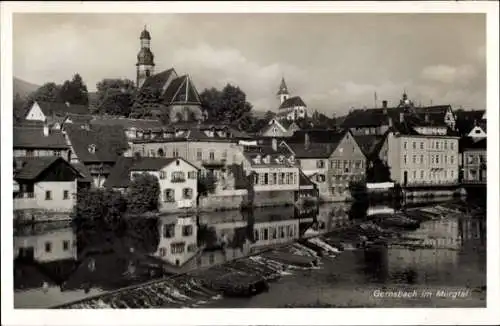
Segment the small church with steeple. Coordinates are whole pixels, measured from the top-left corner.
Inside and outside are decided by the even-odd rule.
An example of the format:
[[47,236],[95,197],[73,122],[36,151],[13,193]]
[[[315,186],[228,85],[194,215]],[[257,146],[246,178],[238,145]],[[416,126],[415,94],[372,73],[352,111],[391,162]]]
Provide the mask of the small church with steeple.
[[305,103],[300,96],[293,96],[291,97],[287,86],[284,77],[282,77],[281,81],[277,95],[279,102],[278,112],[276,116],[277,120],[284,120],[295,121],[299,119],[307,118],[307,107]]
[[[188,74],[179,76],[173,67],[155,74],[155,66],[154,55],[151,49],[151,35],[145,26],[140,35],[140,49],[137,55],[136,72],[136,85],[138,89],[150,88],[153,91],[158,91],[165,108],[169,112],[170,121],[174,122],[187,121],[200,121],[206,118],[202,112],[200,96],[193,82]],[[159,116],[164,112],[155,112],[153,114]]]

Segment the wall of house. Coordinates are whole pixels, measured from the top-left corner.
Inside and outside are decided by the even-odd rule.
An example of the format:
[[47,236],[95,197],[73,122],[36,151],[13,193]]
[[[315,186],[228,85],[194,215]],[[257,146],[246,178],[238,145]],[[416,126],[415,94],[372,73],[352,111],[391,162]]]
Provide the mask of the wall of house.
[[487,161],[487,154],[486,150],[464,150],[463,155],[463,177],[462,182],[467,183],[486,183],[487,179],[486,163]]
[[[15,210],[33,209],[38,210],[45,210],[57,212],[71,212],[76,203],[77,181],[45,181],[39,182],[34,185],[34,192],[31,199],[26,193],[23,198],[14,198],[13,206]],[[68,191],[68,198],[64,200],[64,191]],[[51,199],[46,199],[46,192],[50,192]]]
[[203,163],[211,163],[224,162],[223,165],[240,164],[244,158],[242,154],[243,147],[233,142],[228,142],[190,141],[188,142],[159,142],[137,143],[131,143],[131,147],[125,156],[132,156],[137,152],[143,156],[154,157],[158,157],[158,150],[162,149],[165,157],[173,157],[178,156],[185,159],[199,168],[203,168]]
[[476,126],[469,132],[468,137],[477,138],[486,138],[487,136],[487,135],[480,126]]
[[330,196],[343,198],[349,196],[349,186],[350,182],[363,181],[366,174],[366,158],[353,136],[348,133],[346,133],[344,137],[329,158],[327,182],[329,183],[330,191]]
[[272,124],[266,127],[266,128],[261,134],[266,137],[289,137],[293,135],[293,131],[291,130],[286,130],[280,126],[279,126],[275,124]]
[[19,256],[21,250],[33,250],[34,260],[40,262],[49,262],[70,259],[77,259],[77,247],[76,236],[71,228],[66,228],[64,229],[54,230],[46,233],[34,235],[20,236],[14,237],[14,256],[15,258]]
[[309,179],[317,185],[319,194],[321,200],[326,201],[328,196],[329,191],[328,174],[328,158],[321,159],[303,158],[299,158],[300,166],[305,175],[310,176],[316,174]]
[[458,138],[438,136],[433,137],[411,136],[395,136],[389,135],[389,165],[391,168],[391,177],[395,182],[405,184],[405,174],[408,185],[434,185],[453,184],[458,182],[458,168],[459,164],[458,147]]
[[[252,166],[252,172],[254,172],[254,192],[271,191],[299,190],[299,171],[298,167],[292,167],[267,165],[265,166]],[[283,179],[283,183],[279,181]]]
[[196,219],[192,217],[179,217],[165,216],[160,218],[159,229],[160,239],[157,250],[154,255],[174,265],[182,266],[184,263],[195,255],[198,249],[197,244],[197,230]]
[[[198,170],[183,160],[179,160],[166,166],[159,171],[130,171],[131,179],[135,173],[136,174],[148,173],[157,177],[159,181],[160,189],[160,206],[159,210],[162,212],[169,212],[178,210],[180,204],[182,207],[189,206],[192,208],[196,208],[196,199],[198,194],[197,185],[197,174]],[[191,196],[186,197],[184,193],[184,189],[191,189]],[[168,198],[166,194],[167,190],[173,190],[173,196]],[[182,174],[180,178],[173,178],[173,172]]]
[[291,219],[289,220],[276,221],[268,222],[257,222],[254,224],[253,231],[254,243],[251,244],[251,248],[256,248],[265,246],[269,246],[283,244],[293,242],[299,238],[299,219]]
[[256,190],[253,196],[253,207],[266,207],[277,206],[290,205],[294,205],[295,201],[295,190],[282,190],[260,191]]
[[59,156],[65,159],[67,159],[68,155],[68,149],[60,149],[56,150],[50,149],[28,149],[22,148],[24,149],[14,149],[13,152],[13,156],[16,157],[38,157],[55,156]]
[[45,121],[46,118],[37,102],[35,102],[29,111],[26,116],[26,120]]

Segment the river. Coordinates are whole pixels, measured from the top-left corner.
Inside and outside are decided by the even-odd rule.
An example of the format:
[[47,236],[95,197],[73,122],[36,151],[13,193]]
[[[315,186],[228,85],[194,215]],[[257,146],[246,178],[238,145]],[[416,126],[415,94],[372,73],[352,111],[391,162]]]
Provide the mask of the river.
[[[291,207],[259,209],[249,212],[232,211],[208,213],[197,216],[166,216],[138,221],[124,230],[115,230],[105,235],[96,230],[84,231],[68,224],[42,224],[17,227],[14,233],[15,260],[14,264],[15,308],[46,308],[85,298],[171,274],[188,272],[224,263],[262,249],[292,243],[306,236],[321,234],[364,221],[374,212],[393,209],[389,205],[347,204],[325,204],[316,209],[301,210]],[[286,274],[271,283],[269,290],[248,298],[218,297],[218,300],[205,300],[204,308],[348,307],[483,307],[486,303],[486,233],[485,218],[472,218],[457,214],[422,222],[417,230],[403,231],[404,235],[433,245],[427,248],[396,246],[384,246],[359,249],[347,247],[338,255],[322,257],[317,268],[287,270]],[[437,203],[418,203],[417,206],[432,207]]]

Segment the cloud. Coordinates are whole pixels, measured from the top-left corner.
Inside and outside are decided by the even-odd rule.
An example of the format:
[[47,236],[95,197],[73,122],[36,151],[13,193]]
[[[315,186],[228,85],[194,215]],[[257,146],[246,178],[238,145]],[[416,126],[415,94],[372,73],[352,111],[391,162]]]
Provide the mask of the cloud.
[[261,64],[248,59],[238,50],[230,47],[216,48],[205,43],[201,43],[193,47],[177,49],[173,55],[172,62],[178,73],[189,72],[193,77],[195,83],[200,91],[208,87],[222,88],[225,84],[230,83],[239,86],[247,95],[247,100],[251,102],[255,108],[264,110],[275,109],[277,105],[276,92],[281,78],[284,74],[288,84],[301,88],[306,72],[296,67],[282,62],[278,63]]
[[464,65],[456,67],[445,65],[435,65],[426,67],[422,70],[421,77],[425,80],[434,81],[448,84],[457,83],[462,83],[466,84],[472,79],[476,77],[477,73],[476,69],[471,65]]

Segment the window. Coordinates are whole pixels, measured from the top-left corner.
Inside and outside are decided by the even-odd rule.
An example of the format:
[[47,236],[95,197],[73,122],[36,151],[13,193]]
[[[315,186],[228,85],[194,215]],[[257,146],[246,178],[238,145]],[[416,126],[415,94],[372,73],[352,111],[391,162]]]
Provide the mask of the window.
[[422,142],[420,142],[420,149],[424,149],[424,143]]
[[193,195],[193,189],[189,188],[184,188],[183,191],[183,199],[192,199]]
[[45,194],[45,200],[52,200],[52,198],[51,191],[46,191]]
[[279,184],[284,184],[285,182],[285,173],[280,173],[279,176]]
[[70,245],[70,241],[66,240],[64,240],[63,243],[63,250],[65,251],[69,250]]
[[439,164],[439,155],[436,155],[436,164]]
[[254,231],[254,239],[255,241],[259,241],[259,231],[260,230],[256,229]]
[[29,157],[33,157],[34,155],[34,150],[30,149],[31,150],[26,150],[26,156]]
[[293,229],[291,225],[288,225],[287,228],[287,233],[289,237],[293,237],[294,234]]
[[65,200],[69,199],[69,192],[68,190],[64,190],[63,193],[63,200]]
[[453,178],[454,176],[454,172],[452,169],[450,172],[450,177]]
[[272,229],[271,232],[272,237],[270,238],[274,239],[277,239],[277,235],[278,235],[276,227],[272,227],[274,228],[270,228]]
[[[446,154],[444,157],[444,163],[447,164],[447,163],[448,159],[447,161],[448,156]],[[446,144],[446,143],[445,142],[445,144]]]
[[279,237],[281,238],[285,238],[285,227],[283,226],[279,226]]
[[155,157],[155,150],[154,149],[150,149],[150,155],[151,157]]
[[271,184],[277,184],[277,173],[272,173],[271,176],[272,176],[271,180]]
[[415,163],[416,163],[416,155],[413,155],[412,158],[412,162]]
[[269,183],[269,177],[268,173],[264,173],[263,176],[264,174],[264,185],[268,185]]
[[61,156],[61,151],[59,150],[54,150],[53,153],[54,156]]
[[454,156],[450,156],[450,163],[453,164],[454,164]]
[[175,200],[175,190],[173,189],[165,189],[164,192],[164,202],[174,202]]
[[403,157],[404,164],[408,163],[407,162],[407,157],[405,154]]
[[413,179],[416,179],[416,171],[413,171]]
[[50,253],[52,250],[52,243],[50,242],[45,242],[45,252]]
[[355,168],[357,169],[361,168],[361,161],[360,160],[356,160],[355,163]]
[[179,157],[179,152],[177,148],[174,148],[173,151],[173,157]]
[[182,235],[185,236],[191,236],[193,233],[193,226],[191,225],[186,225],[182,227]]
[[175,237],[175,224],[173,223],[169,223],[171,224],[165,224],[163,227],[163,238],[171,238]]
[[446,150],[448,146],[447,147],[447,143],[445,140],[444,145],[444,149]]
[[436,142],[436,149],[439,149],[439,142]]
[[188,178],[191,179],[197,179],[197,171],[192,171],[188,172]]
[[268,240],[269,238],[269,232],[267,228],[264,228],[263,233],[263,240]]
[[447,176],[447,170],[445,170],[444,173],[444,177],[446,180]]
[[454,150],[454,143],[452,142],[450,142],[450,149],[453,150]]
[[224,150],[222,153],[222,159],[225,160],[227,159],[227,150]]
[[406,151],[407,148],[407,142],[404,142],[403,147]]
[[210,151],[209,154],[209,160],[215,160],[215,153],[212,151]]
[[170,247],[171,247],[171,253],[174,254],[180,254],[184,252],[185,247],[185,243],[183,242],[179,243],[172,243]]
[[290,184],[291,182],[290,177],[290,173],[286,173],[285,180],[285,184]]
[[431,164],[434,164],[434,155],[431,155]]
[[416,149],[416,142],[413,142],[412,144],[412,148],[415,149]]
[[185,180],[185,173],[181,171],[175,171],[171,173],[171,182],[184,182]]
[[160,171],[159,176],[161,180],[166,179],[166,172],[164,171]]
[[162,247],[160,248],[159,249],[159,253],[161,257],[165,257],[166,255],[166,248]]
[[420,163],[422,164],[424,160],[424,155],[420,155]]
[[424,172],[422,169],[420,172],[420,179],[423,179],[424,177]]
[[317,164],[317,168],[324,168],[324,162],[323,160],[319,160],[315,163],[317,163],[316,166]]

